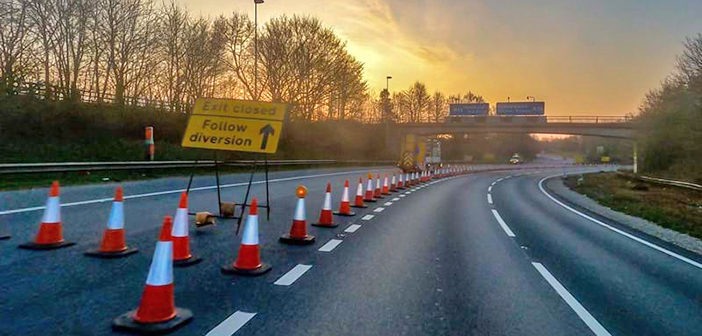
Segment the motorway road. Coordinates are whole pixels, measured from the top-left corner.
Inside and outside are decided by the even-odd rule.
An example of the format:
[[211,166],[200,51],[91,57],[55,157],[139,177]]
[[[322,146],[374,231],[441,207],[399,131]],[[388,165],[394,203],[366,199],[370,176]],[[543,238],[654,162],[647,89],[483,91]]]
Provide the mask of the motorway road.
[[[217,227],[191,231],[191,248],[205,260],[192,268],[175,268],[176,305],[193,310],[194,320],[172,335],[677,335],[702,335],[702,258],[549,197],[546,176],[601,169],[596,166],[485,172],[438,180],[410,193],[395,194],[350,217],[334,217],[341,225],[333,229],[307,228],[318,240],[313,246],[288,246],[277,243],[277,237],[289,229],[295,202],[294,189],[300,182],[308,187],[307,220],[312,223],[319,213],[326,181],[332,181],[335,209],[338,205],[343,179],[357,180],[368,168],[323,169],[273,173],[271,222],[261,221],[262,259],[274,268],[263,277],[251,278],[220,275],[219,266],[233,260],[239,241],[231,221],[221,221]],[[18,250],[15,245],[32,238],[39,222],[45,190],[0,193],[0,231],[9,231],[14,237],[0,242],[0,335],[115,335],[109,326],[112,319],[138,305],[162,215],[174,213],[184,178],[125,183],[126,222],[127,242],[141,251],[125,259],[109,260],[86,258],[81,253],[97,244],[109,211],[109,199],[114,185],[71,187],[62,189],[63,212],[65,237],[78,245],[49,252]],[[214,210],[216,199],[211,178],[197,178],[190,199],[190,210]],[[225,199],[243,198],[245,175],[226,176]],[[333,248],[322,249],[331,239],[341,242]],[[254,196],[263,196],[261,184],[254,187]],[[373,168],[373,172],[391,171],[391,168]]]

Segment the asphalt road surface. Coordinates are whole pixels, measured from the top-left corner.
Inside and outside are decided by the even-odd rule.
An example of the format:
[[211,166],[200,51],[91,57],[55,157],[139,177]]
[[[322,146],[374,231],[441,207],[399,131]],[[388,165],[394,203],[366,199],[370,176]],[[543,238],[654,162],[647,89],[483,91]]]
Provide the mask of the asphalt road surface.
[[[335,217],[340,226],[331,230],[308,226],[308,232],[318,238],[312,246],[282,246],[276,239],[290,229],[295,201],[295,187],[303,183],[309,190],[306,203],[308,224],[317,219],[327,181],[333,183],[333,207],[337,209],[344,179],[351,180],[353,196],[358,178],[369,172],[391,172],[392,168],[344,168],[271,173],[271,220],[259,223],[263,261],[274,266],[268,274],[254,278],[221,275],[219,266],[234,261],[240,238],[234,235],[235,221],[220,221],[216,227],[190,230],[191,248],[204,261],[189,268],[175,268],[176,305],[191,309],[195,319],[172,335],[667,335],[702,335],[702,258],[582,210],[548,194],[548,176],[605,169],[601,167],[532,168],[525,164],[520,170],[482,172],[436,180],[417,189],[394,194],[351,217]],[[12,233],[12,239],[0,241],[0,335],[115,335],[110,326],[112,319],[138,305],[163,215],[174,215],[185,178],[169,179],[124,183],[127,244],[139,248],[139,253],[123,259],[107,260],[84,257],[83,252],[97,245],[108,216],[114,185],[69,187],[62,190],[64,236],[78,245],[53,251],[17,250],[17,245],[33,238],[41,217],[47,189],[0,193],[0,232]],[[190,211],[216,210],[216,194],[211,176],[196,179],[190,198]],[[223,178],[225,200],[242,200],[248,175],[230,175]],[[261,200],[266,189],[256,183],[252,194]]]

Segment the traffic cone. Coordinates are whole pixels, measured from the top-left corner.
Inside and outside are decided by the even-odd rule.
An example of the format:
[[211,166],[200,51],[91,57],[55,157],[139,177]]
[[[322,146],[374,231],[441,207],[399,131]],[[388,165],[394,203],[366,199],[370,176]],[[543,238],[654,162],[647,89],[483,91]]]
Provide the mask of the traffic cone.
[[125,241],[123,198],[123,190],[121,186],[118,186],[115,192],[114,199],[107,224],[107,227],[104,232],[100,246],[97,250],[86,251],[84,255],[104,258],[115,258],[122,257],[138,252],[136,248],[128,248]]
[[171,234],[172,234],[173,248],[173,264],[177,267],[184,267],[196,264],[203,260],[199,257],[193,255],[190,250],[189,241],[188,208],[188,194],[183,192],[180,199],[179,206],[176,213]]
[[393,174],[392,177],[390,187],[390,192],[395,192],[397,191],[396,178],[395,174]]
[[388,177],[386,173],[384,180],[382,188],[382,190],[381,194],[383,195],[387,195],[391,194],[389,192]]
[[368,174],[368,178],[366,191],[365,193],[364,202],[377,202],[377,201],[374,197],[372,174]]
[[354,203],[351,207],[356,208],[367,208],[367,207],[364,203],[363,189],[363,185],[362,178],[359,178],[359,181],[355,198]]
[[333,218],[331,204],[331,184],[328,182],[326,190],[323,204],[321,212],[319,218],[318,222],[312,224],[313,226],[326,227],[335,227],[339,225],[333,223]]
[[223,274],[235,274],[249,276],[256,276],[261,275],[267,272],[271,269],[270,265],[261,263],[260,256],[258,229],[258,220],[257,199],[253,197],[249,210],[249,214],[245,223],[241,243],[237,257],[233,264],[224,265],[220,268]]
[[55,249],[74,245],[75,243],[65,241],[62,234],[62,229],[60,209],[59,182],[54,180],[51,187],[40,227],[39,231],[34,241],[19,245],[20,249],[43,250]]
[[380,180],[379,174],[376,174],[376,184],[374,192],[374,198],[379,199],[383,199],[384,197],[382,196]]
[[289,234],[282,235],[279,239],[281,243],[296,245],[307,245],[311,244],[315,241],[315,237],[307,234],[306,227],[305,197],[307,193],[307,189],[303,186],[298,186],[296,190],[296,194],[298,198],[294,214],[293,222]]
[[335,215],[344,216],[355,216],[355,213],[351,211],[350,205],[349,192],[349,183],[347,179],[345,182],[339,209],[338,211],[334,212]]
[[398,180],[397,189],[403,190],[405,189],[403,179],[403,173],[400,173],[399,176]]
[[172,258],[173,250],[173,243],[171,239],[171,232],[172,220],[170,216],[165,216],[162,226],[142,295],[139,307],[118,317],[113,320],[112,327],[117,330],[125,330],[135,332],[152,334],[169,332],[180,327],[192,319],[192,311],[175,307]]

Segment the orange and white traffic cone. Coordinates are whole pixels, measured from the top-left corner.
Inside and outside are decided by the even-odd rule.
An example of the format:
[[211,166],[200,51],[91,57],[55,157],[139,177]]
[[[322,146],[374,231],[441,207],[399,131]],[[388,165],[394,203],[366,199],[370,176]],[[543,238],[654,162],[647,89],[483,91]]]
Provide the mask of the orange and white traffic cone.
[[192,254],[190,249],[189,242],[188,207],[188,194],[183,192],[180,199],[179,206],[176,213],[171,234],[172,234],[173,248],[173,264],[177,267],[185,267],[199,263],[202,259],[199,257]]
[[97,250],[92,250],[85,253],[85,255],[89,256],[105,258],[114,258],[123,257],[137,252],[137,248],[131,248],[127,247],[125,239],[124,220],[123,197],[123,189],[119,185],[116,190],[106,229],[104,232],[100,246]]
[[345,182],[341,200],[339,210],[334,213],[335,215],[344,216],[355,216],[355,213],[351,211],[350,205],[349,192],[349,183],[347,179]]
[[374,198],[377,199],[383,199],[382,193],[381,189],[380,178],[379,174],[376,174],[376,183],[374,193]]
[[222,273],[227,274],[235,274],[249,276],[256,276],[261,275],[267,272],[271,269],[270,265],[261,263],[260,254],[258,228],[258,220],[257,199],[253,197],[249,210],[249,214],[246,220],[239,250],[237,257],[233,264],[224,265],[221,269]]
[[180,327],[191,320],[193,316],[191,310],[175,307],[172,257],[173,253],[173,244],[171,240],[171,232],[172,220],[170,216],[166,216],[162,226],[142,295],[139,307],[135,310],[126,313],[114,319],[112,325],[114,329],[143,333],[166,333]]
[[381,194],[384,195],[388,195],[390,194],[389,191],[388,177],[386,173],[384,180],[382,188],[382,190]]
[[53,181],[51,187],[39,231],[34,241],[18,245],[21,249],[42,250],[55,249],[74,245],[75,243],[65,241],[62,234],[62,228],[60,206],[59,185],[58,181]]
[[331,200],[331,184],[328,182],[325,194],[324,200],[318,222],[312,224],[313,226],[324,227],[330,227],[328,228],[339,226],[336,224],[334,224],[333,220]]
[[305,197],[307,193],[307,189],[303,186],[298,186],[296,190],[296,194],[298,198],[294,213],[293,222],[289,234],[285,234],[279,238],[281,243],[296,245],[307,245],[311,244],[315,241],[315,237],[307,234],[306,225]]
[[400,173],[399,176],[398,180],[397,189],[402,190],[404,190],[405,189],[403,179],[403,173]]
[[364,202],[377,202],[377,201],[374,197],[373,185],[372,174],[368,174],[367,186],[364,199]]
[[358,208],[367,208],[367,207],[364,203],[363,189],[363,185],[362,178],[359,178],[359,183],[358,185],[354,203],[351,207]]
[[390,187],[390,192],[395,192],[397,191],[396,178],[395,174],[393,174],[392,177]]

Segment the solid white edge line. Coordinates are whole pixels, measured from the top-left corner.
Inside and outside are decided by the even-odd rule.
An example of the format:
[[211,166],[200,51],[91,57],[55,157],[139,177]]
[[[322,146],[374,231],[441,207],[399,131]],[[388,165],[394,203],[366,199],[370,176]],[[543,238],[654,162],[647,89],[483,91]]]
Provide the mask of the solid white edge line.
[[364,216],[360,219],[363,220],[367,221],[370,220],[374,218],[374,215],[368,214]]
[[497,220],[499,224],[505,232],[509,237],[515,237],[515,235],[507,225],[496,210],[495,209],[491,209],[492,212],[496,220]]
[[493,200],[491,195],[489,192],[487,195],[487,200],[489,204],[493,204]]
[[378,213],[383,211],[385,209],[382,207],[378,207],[373,210],[373,211]]
[[[351,171],[333,173],[299,176],[275,179],[269,180],[269,183],[273,183],[312,178],[324,177],[349,174],[353,174],[366,171],[364,170],[357,170]],[[163,195],[181,193],[185,191],[185,189],[175,189],[170,190],[130,195],[125,195],[123,199],[130,199],[143,198]],[[110,197],[108,198],[104,198],[66,203],[61,204],[61,207],[68,207],[107,202],[112,202],[114,198]],[[37,206],[35,207],[31,207],[1,211],[0,212],[0,216],[5,215],[43,210],[45,209],[45,206]],[[246,186],[249,182],[243,182],[239,183],[221,185],[220,188],[229,188],[233,187]],[[196,191],[217,189],[216,186],[203,186],[191,188],[190,191]],[[262,184],[266,181],[254,181],[252,185]]]
[[561,297],[590,329],[596,336],[611,336],[611,335],[579,302],[576,298],[572,296],[562,284],[540,263],[532,262],[532,264],[541,275],[557,293]]
[[348,233],[352,233],[356,232],[360,227],[361,229],[361,225],[355,224],[351,224],[343,231]]
[[231,336],[242,327],[257,314],[255,313],[250,313],[239,311],[237,311],[231,315],[214,328],[208,332],[205,336]]
[[330,252],[335,249],[338,245],[342,243],[342,240],[334,239],[330,239],[327,243],[318,249],[318,251],[323,252]]
[[298,264],[293,268],[274,282],[275,285],[286,286],[290,286],[298,279],[310,269],[313,267],[311,265]]
[[544,190],[543,182],[548,179],[562,175],[558,174],[542,178],[539,182],[538,186],[542,193],[554,202],[566,209],[576,214],[612,231],[622,235],[635,241],[682,261],[687,263],[695,267],[702,269],[702,264],[688,258],[649,242],[645,240],[623,231],[596,219],[572,208],[558,200]]

